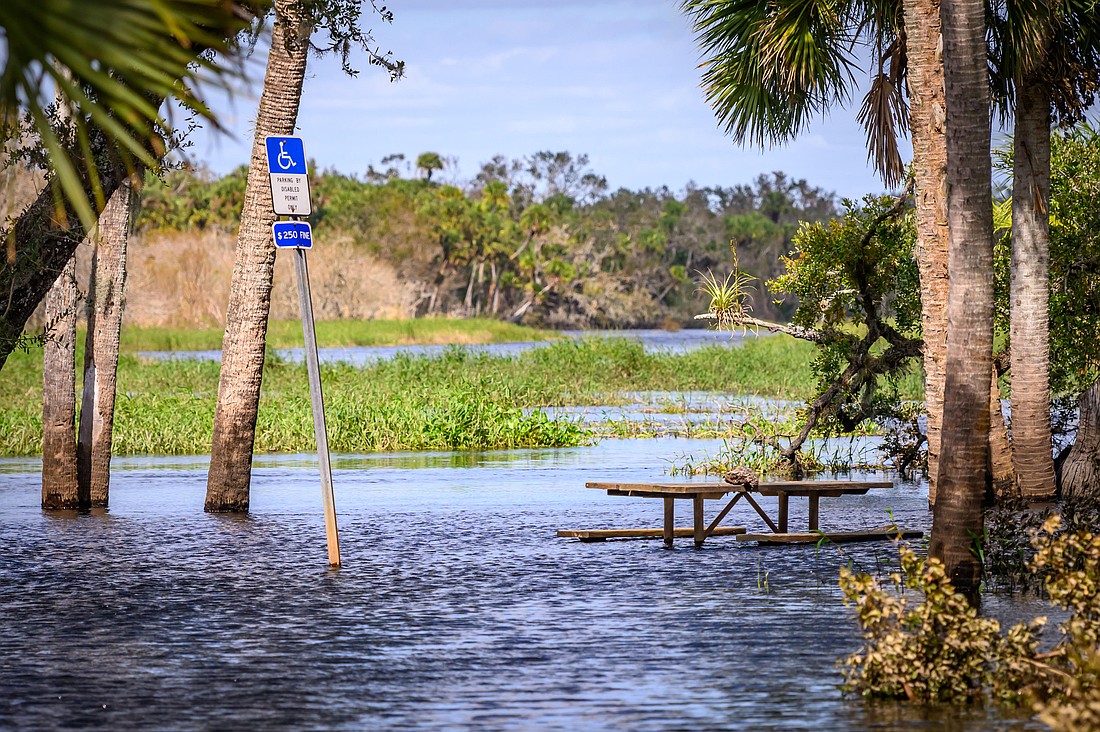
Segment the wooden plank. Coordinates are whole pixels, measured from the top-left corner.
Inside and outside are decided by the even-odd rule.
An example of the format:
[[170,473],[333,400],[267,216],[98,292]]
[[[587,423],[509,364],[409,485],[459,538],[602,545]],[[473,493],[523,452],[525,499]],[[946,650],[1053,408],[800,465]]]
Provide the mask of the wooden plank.
[[719,513],[708,526],[705,533],[705,536],[710,536],[714,530],[726,516],[733,507],[744,495],[739,493],[731,500],[727,504]]
[[[639,529],[572,530],[557,530],[556,535],[563,538],[576,538],[582,541],[603,541],[609,539],[662,539],[664,535],[664,528],[643,528]],[[746,527],[724,526],[717,526],[710,535],[721,536],[734,536],[746,533]],[[682,538],[692,537],[694,533],[694,528],[674,528],[674,536]]]
[[764,495],[777,495],[781,491],[793,495],[815,495],[836,496],[865,493],[869,490],[890,488],[894,485],[889,481],[845,481],[823,480],[821,481],[769,481],[752,488],[724,483],[704,482],[687,483],[683,482],[586,482],[586,488],[609,491],[616,491],[615,495],[641,495],[642,493],[662,496],[668,494],[694,494],[698,493],[721,494],[732,492],[755,492]]
[[778,533],[783,534],[788,533],[789,521],[789,496],[787,492],[783,491],[778,492]]
[[627,494],[637,491],[665,495],[706,493],[711,494],[717,493],[722,495],[736,489],[735,487],[725,483],[682,483],[631,483],[609,482],[586,482],[587,488],[619,492],[616,494]]
[[808,497],[808,529],[813,532],[819,529],[819,496],[815,494]]
[[699,497],[706,499],[720,499],[727,495],[725,491],[719,493],[707,492],[694,492],[690,493],[680,492],[666,492],[658,490],[644,490],[636,489],[628,490],[608,489],[607,494],[613,496],[618,496],[652,498],[681,499],[692,499]]
[[861,531],[839,532],[827,532],[823,535],[819,533],[800,533],[740,534],[736,537],[738,541],[754,541],[762,545],[815,544],[825,538],[827,543],[844,543],[868,541],[902,539],[918,539],[923,537],[923,532],[914,530],[906,530],[893,527],[884,527],[879,529]]

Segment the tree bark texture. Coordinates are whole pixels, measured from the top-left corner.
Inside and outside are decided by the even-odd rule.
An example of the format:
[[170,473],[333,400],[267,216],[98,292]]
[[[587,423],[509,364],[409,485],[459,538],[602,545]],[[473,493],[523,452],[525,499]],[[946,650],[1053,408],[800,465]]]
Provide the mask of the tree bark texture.
[[281,0],[275,3],[276,19],[255,127],[255,136],[238,239],[226,322],[205,509],[209,512],[244,512],[248,510],[251,470],[263,367],[275,254],[271,230],[274,216],[264,137],[272,135],[290,135],[294,132],[307,60],[309,34],[301,1]]
[[1080,412],[1078,429],[1075,442],[1062,468],[1062,499],[1076,499],[1100,496],[1100,380],[1083,392],[1079,400]]
[[1021,495],[1026,500],[1046,500],[1054,496],[1055,484],[1050,415],[1049,350],[1049,229],[1051,112],[1049,96],[1044,86],[1033,79],[1016,84],[1016,108],[1015,112],[1010,305],[1010,344],[1012,455]]
[[82,506],[77,477],[77,450],[74,430],[75,418],[75,357],[76,323],[79,295],[75,277],[75,259],[71,257],[47,295],[45,309],[47,324],[44,351],[43,412],[42,509],[74,509]]
[[943,0],[941,5],[947,130],[949,253],[948,338],[947,342],[941,452],[929,555],[941,559],[956,588],[977,602],[982,563],[974,550],[976,541],[982,534],[984,498],[990,487],[990,380],[992,372],[993,303],[992,212],[989,95],[986,61],[984,3],[979,0]]
[[127,245],[135,192],[127,181],[117,189],[101,214],[93,239],[94,249],[88,299],[82,401],[77,445],[78,477],[82,494],[87,496],[90,506],[107,507],[109,499],[109,485],[120,334],[124,304]]
[[916,249],[922,300],[923,363],[925,372],[925,401],[927,416],[929,503],[935,503],[937,488],[937,467],[940,456],[947,326],[948,268],[948,226],[946,196],[946,125],[940,8],[940,0],[903,0],[906,42],[907,70],[913,155],[917,242]]

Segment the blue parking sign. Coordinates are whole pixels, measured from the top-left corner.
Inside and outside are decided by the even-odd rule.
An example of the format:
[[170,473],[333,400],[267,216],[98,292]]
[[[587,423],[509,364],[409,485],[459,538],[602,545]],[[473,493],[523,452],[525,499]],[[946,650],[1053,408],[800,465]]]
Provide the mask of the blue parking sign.
[[312,231],[309,223],[300,221],[277,221],[272,226],[275,245],[281,248],[289,248],[312,249]]
[[279,136],[269,136],[265,139],[269,172],[273,174],[307,174],[303,140],[299,137]]

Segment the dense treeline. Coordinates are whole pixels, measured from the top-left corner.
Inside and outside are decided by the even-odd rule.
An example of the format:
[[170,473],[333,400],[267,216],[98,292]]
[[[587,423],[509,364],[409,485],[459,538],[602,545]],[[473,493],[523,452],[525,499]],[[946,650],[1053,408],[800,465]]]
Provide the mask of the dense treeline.
[[[751,185],[703,188],[690,184],[678,195],[667,188],[610,191],[604,178],[589,169],[587,156],[542,151],[520,161],[497,157],[485,164],[473,180],[461,185],[433,181],[432,172],[444,169],[445,159],[431,152],[417,157],[417,175],[401,154],[384,158],[381,172],[371,167],[363,177],[326,170],[312,173],[313,222],[320,242],[342,238],[395,269],[410,297],[412,315],[482,315],[556,327],[643,327],[687,321],[706,306],[697,290],[697,273],[712,270],[722,275],[731,267],[730,246],[734,245],[741,269],[760,280],[750,302],[755,312],[769,318],[789,315],[793,303],[775,299],[762,283],[775,276],[800,222],[826,221],[838,213],[834,195],[778,172],[757,178]],[[147,182],[137,223],[139,230],[192,233],[236,230],[244,194],[246,169],[241,168],[223,177],[183,169]]]

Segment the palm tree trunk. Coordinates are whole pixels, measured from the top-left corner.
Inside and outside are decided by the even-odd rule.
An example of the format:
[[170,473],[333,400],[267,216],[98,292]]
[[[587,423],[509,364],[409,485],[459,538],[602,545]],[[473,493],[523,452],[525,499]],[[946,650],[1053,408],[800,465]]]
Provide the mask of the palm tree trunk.
[[104,507],[108,505],[118,357],[126,274],[126,251],[134,200],[132,185],[128,182],[118,187],[100,216],[94,239],[94,250],[88,300],[88,320],[85,346],[83,389],[77,449],[78,478],[82,494],[87,496],[90,506]]
[[1050,102],[1044,86],[1030,79],[1017,84],[1014,136],[1013,204],[1010,303],[1010,349],[1013,461],[1022,497],[1029,500],[1047,500],[1055,494],[1055,484],[1050,417],[1049,352],[1049,210],[1050,188]]
[[237,245],[225,331],[205,507],[207,512],[248,511],[250,478],[262,376],[275,254],[270,225],[275,221],[264,140],[265,136],[294,134],[307,58],[309,29],[303,24],[305,16],[301,0],[277,0],[275,25],[255,127],[255,136]]
[[1079,404],[1080,408],[1079,423],[1075,442],[1062,468],[1061,485],[1063,499],[1081,499],[1100,495],[1100,381],[1096,381],[1081,394]]
[[940,456],[947,326],[948,264],[948,226],[946,200],[946,122],[941,35],[940,0],[903,0],[908,69],[907,73],[910,103],[910,124],[913,146],[918,265],[922,300],[923,362],[925,374],[925,403],[927,416],[929,503],[934,504],[937,491],[937,467]]
[[982,564],[974,545],[982,533],[984,496],[990,486],[989,449],[993,324],[992,210],[989,99],[986,57],[984,3],[979,0],[943,0],[941,5],[947,132],[949,247],[948,335],[946,357],[942,443],[929,555],[941,559],[955,587],[977,603]]
[[82,502],[78,491],[76,442],[74,433],[75,413],[75,356],[76,322],[79,296],[75,279],[75,258],[71,258],[46,296],[45,311],[47,325],[44,355],[43,411],[42,509],[71,509],[80,507]]

